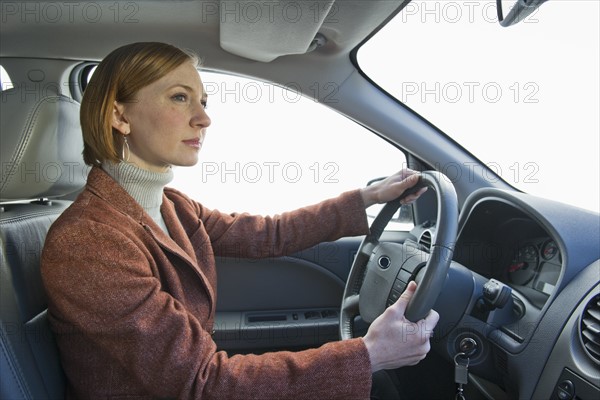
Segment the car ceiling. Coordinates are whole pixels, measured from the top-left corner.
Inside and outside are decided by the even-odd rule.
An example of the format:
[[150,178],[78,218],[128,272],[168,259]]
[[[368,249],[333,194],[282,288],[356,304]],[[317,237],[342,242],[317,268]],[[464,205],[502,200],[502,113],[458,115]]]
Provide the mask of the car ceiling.
[[[276,71],[285,71],[297,78],[300,73],[310,74],[305,65],[318,63],[321,72],[324,64],[319,59],[327,59],[328,66],[336,58],[348,60],[348,54],[362,41],[404,6],[409,1],[366,1],[329,0],[256,2],[222,1],[154,1],[116,2],[112,1],[79,2],[67,7],[67,3],[47,2],[19,2],[3,3],[2,22],[0,29],[0,57],[28,57],[73,60],[99,60],[118,46],[137,41],[162,41],[193,50],[200,55],[206,68],[233,72],[237,72],[278,81],[282,79]],[[315,30],[325,37],[326,44],[312,52],[303,54],[283,55],[268,63],[244,58],[223,50],[220,37],[227,35],[227,48],[246,49],[247,55],[257,59],[265,59],[274,54],[295,53],[300,43],[311,43]],[[259,4],[263,15],[260,19],[255,18]],[[311,36],[300,37],[300,31],[306,31]],[[232,25],[237,25],[236,35],[232,35]],[[329,8],[331,16],[323,18]],[[303,25],[301,29],[295,29],[297,24]],[[290,26],[296,30],[290,35]],[[292,68],[302,63],[302,68]],[[277,68],[284,63],[286,68]],[[340,78],[338,69],[336,81]]]

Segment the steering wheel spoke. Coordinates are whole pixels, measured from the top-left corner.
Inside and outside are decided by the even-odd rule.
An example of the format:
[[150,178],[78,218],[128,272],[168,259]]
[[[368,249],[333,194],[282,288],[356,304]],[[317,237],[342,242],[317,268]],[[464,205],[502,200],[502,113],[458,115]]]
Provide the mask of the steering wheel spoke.
[[356,312],[356,314],[358,314],[360,298],[360,294],[354,294],[356,295],[352,295],[345,299],[344,304],[344,308],[341,310],[344,312]]
[[368,259],[370,257],[378,243],[378,241],[367,241],[365,240],[361,246],[357,254],[357,256],[362,256],[367,258]]

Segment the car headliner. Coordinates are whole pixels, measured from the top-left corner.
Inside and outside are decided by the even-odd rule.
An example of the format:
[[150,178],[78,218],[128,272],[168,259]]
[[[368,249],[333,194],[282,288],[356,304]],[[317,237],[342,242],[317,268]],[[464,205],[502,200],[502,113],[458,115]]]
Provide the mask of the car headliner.
[[[70,7],[61,6],[54,2],[24,3],[3,3],[3,19],[0,29],[0,57],[29,57],[71,60],[99,60],[112,50],[120,45],[137,41],[162,41],[193,50],[200,54],[207,68],[261,76],[267,78],[271,70],[288,71],[289,76],[311,75],[306,66],[313,65],[322,73],[325,65],[333,65],[331,58],[348,59],[348,54],[362,41],[404,6],[403,1],[337,1],[332,11],[334,17],[325,19],[319,30],[327,39],[327,43],[315,52],[282,57],[269,64],[245,59],[227,52],[221,48],[219,37],[220,26],[234,17],[243,22],[245,18],[217,11],[218,1],[149,1],[122,2],[120,11],[114,11],[115,1],[88,2],[97,6],[86,8],[86,2],[79,2]],[[284,22],[279,24],[273,23],[268,28],[272,33],[272,47],[285,47],[286,33],[290,26]],[[263,24],[247,24],[246,29],[265,29]],[[340,71],[330,66],[338,81]],[[247,45],[245,37],[240,37],[240,45]],[[333,3],[330,1],[312,1],[307,3]],[[325,58],[327,63],[318,62]]]

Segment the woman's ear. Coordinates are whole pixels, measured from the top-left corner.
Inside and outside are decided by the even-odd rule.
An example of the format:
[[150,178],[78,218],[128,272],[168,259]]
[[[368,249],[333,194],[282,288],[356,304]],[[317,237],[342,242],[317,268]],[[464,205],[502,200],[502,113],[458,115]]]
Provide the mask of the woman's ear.
[[125,108],[123,104],[116,101],[114,101],[113,108],[112,127],[124,135],[128,135],[131,131],[130,125],[127,119],[124,114]]

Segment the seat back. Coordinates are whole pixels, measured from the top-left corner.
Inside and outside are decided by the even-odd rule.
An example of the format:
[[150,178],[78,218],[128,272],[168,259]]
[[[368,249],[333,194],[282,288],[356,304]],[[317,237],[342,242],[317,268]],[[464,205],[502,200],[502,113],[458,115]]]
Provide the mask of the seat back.
[[40,257],[47,231],[56,218],[69,206],[70,201],[53,199],[81,189],[84,185],[87,172],[81,154],[83,146],[79,122],[79,104],[62,95],[46,93],[42,96],[20,96],[17,89],[2,92],[2,104],[0,110],[0,163],[2,170],[0,187],[0,399],[65,399],[65,377],[61,367],[57,346],[47,320],[47,301],[40,273]]

